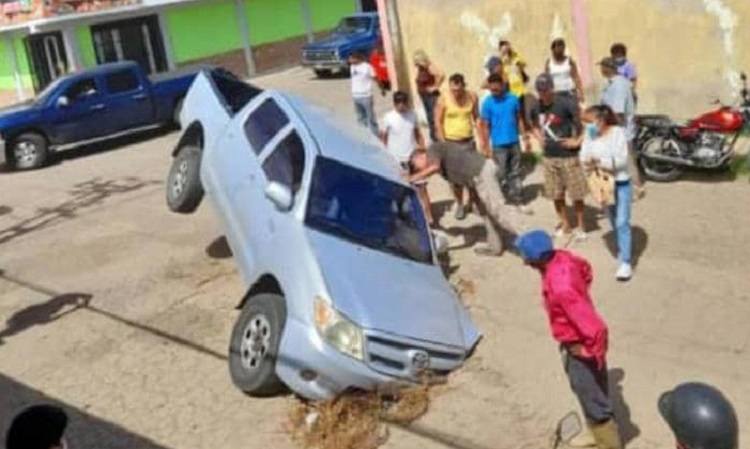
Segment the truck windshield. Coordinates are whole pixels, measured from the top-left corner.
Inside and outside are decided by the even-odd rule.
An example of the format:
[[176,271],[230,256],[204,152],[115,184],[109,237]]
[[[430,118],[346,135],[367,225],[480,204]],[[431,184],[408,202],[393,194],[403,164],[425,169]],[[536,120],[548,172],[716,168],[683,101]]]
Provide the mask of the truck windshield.
[[421,263],[432,264],[432,251],[429,233],[422,209],[415,190],[328,158],[320,156],[316,159],[305,222],[308,227],[369,248]]
[[371,19],[364,17],[348,17],[342,19],[339,24],[336,30],[337,34],[350,34],[365,33],[369,30]]
[[64,78],[58,78],[53,81],[45,88],[39,93],[34,101],[35,104],[42,104],[46,102],[50,97],[53,92],[57,90],[61,83],[63,82]]

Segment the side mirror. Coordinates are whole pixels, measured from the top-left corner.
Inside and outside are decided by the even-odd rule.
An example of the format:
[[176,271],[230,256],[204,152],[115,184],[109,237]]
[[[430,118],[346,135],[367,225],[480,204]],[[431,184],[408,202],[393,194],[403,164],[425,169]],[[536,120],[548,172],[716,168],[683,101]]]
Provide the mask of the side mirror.
[[553,448],[556,449],[561,444],[567,444],[583,431],[580,419],[576,412],[570,412],[558,422],[555,431]]
[[280,211],[285,212],[291,209],[293,201],[291,190],[287,187],[277,182],[270,182],[265,190],[265,195],[276,207]]
[[57,101],[56,103],[57,107],[62,108],[69,106],[70,102],[67,96],[60,96]]

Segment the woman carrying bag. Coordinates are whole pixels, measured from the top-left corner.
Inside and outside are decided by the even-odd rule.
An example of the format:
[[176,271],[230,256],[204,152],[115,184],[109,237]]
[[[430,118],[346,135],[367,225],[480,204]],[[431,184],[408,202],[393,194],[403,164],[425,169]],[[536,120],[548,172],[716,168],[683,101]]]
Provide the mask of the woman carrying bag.
[[619,267],[616,273],[617,280],[625,282],[632,278],[632,234],[630,221],[633,190],[628,161],[628,144],[625,130],[618,123],[617,116],[609,106],[597,105],[587,108],[583,116],[585,130],[579,156],[584,165],[592,194],[600,206],[608,208],[611,222],[616,235]]

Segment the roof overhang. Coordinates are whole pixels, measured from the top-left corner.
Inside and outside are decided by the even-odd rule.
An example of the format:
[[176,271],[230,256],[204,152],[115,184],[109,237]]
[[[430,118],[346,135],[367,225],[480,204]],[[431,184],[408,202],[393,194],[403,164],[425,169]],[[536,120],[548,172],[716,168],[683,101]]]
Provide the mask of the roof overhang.
[[16,34],[21,35],[32,34],[60,29],[73,25],[84,25],[102,22],[102,21],[122,19],[151,13],[171,7],[181,5],[212,1],[214,0],[141,0],[140,4],[115,7],[97,11],[67,14],[46,18],[33,20],[0,28],[0,35],[11,35]]

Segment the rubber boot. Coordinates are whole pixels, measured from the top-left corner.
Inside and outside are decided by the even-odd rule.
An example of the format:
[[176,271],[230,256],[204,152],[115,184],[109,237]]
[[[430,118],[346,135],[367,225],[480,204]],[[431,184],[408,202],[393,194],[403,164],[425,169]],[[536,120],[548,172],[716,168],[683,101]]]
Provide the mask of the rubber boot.
[[565,446],[572,448],[593,448],[597,447],[597,442],[595,438],[588,425],[586,429],[582,429],[581,433],[576,436],[569,441]]
[[622,443],[616,422],[612,419],[600,424],[594,424],[591,426],[591,430],[597,445],[598,449],[623,449]]

